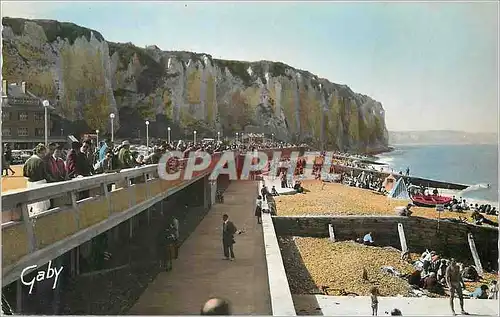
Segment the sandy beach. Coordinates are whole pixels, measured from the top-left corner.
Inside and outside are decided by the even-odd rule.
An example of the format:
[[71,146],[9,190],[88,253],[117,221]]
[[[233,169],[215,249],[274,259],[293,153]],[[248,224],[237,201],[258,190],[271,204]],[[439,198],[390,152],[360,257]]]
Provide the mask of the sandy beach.
[[[306,194],[288,195],[275,197],[278,215],[286,216],[309,215],[396,215],[395,207],[404,206],[410,202],[409,200],[398,200],[390,199],[383,195],[369,190],[352,187],[336,183],[325,183],[315,180],[307,180],[302,183],[304,188],[308,191]],[[412,207],[413,216],[417,216],[432,219],[438,219],[439,215],[434,208]],[[466,217],[470,220],[470,212],[461,213],[455,212],[445,211],[440,214],[441,219],[456,219]],[[492,220],[497,221],[497,216],[485,216]]]

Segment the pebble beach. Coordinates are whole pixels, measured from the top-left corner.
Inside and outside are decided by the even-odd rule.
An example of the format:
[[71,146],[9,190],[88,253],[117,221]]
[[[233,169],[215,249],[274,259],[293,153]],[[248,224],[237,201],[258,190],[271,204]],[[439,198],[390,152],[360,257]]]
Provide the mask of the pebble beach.
[[[277,214],[281,216],[316,215],[396,215],[394,208],[400,206],[406,206],[411,200],[396,200],[387,198],[385,195],[369,190],[352,187],[337,183],[323,183],[317,180],[307,180],[302,182],[302,186],[306,189],[307,193],[299,195],[286,195],[275,197],[277,208]],[[413,216],[423,217],[431,219],[438,219],[439,215],[434,208],[415,207],[412,208]],[[440,214],[441,219],[456,219],[466,217],[470,218],[470,213],[461,213],[445,211]],[[496,221],[498,217],[492,216],[485,216]]]
[[[400,251],[391,247],[375,247],[361,245],[352,241],[346,241],[333,243],[325,238],[280,237],[280,245],[291,289],[294,294],[308,294],[320,292],[321,286],[327,286],[330,290],[328,295],[339,295],[340,289],[360,295],[367,295],[372,286],[377,286],[383,296],[408,296],[408,284],[406,280],[383,273],[380,268],[384,266],[391,266],[397,269],[402,275],[412,272],[412,265],[400,260]],[[306,190],[306,194],[286,195],[275,197],[278,216],[321,215],[396,215],[394,208],[400,206],[404,206],[411,201],[389,199],[384,195],[365,189],[361,189],[340,184],[308,180],[301,183]],[[437,219],[439,214],[432,208],[412,207],[413,216]],[[496,278],[495,274],[485,273],[483,282],[471,283],[466,283],[466,289],[471,292],[477,287]],[[445,211],[440,214],[441,219],[467,217],[470,221],[470,212],[462,213]],[[368,273],[368,281],[362,281],[362,273],[364,267]],[[420,254],[410,254],[413,259],[419,258]],[[494,221],[498,219],[494,216],[487,216]]]

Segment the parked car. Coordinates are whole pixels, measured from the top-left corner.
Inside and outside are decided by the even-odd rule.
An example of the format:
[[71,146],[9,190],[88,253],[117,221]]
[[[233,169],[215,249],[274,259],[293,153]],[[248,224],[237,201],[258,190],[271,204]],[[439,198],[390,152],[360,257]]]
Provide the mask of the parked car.
[[33,154],[33,151],[27,150],[13,150],[12,153],[12,160],[11,164],[16,165],[24,164]]

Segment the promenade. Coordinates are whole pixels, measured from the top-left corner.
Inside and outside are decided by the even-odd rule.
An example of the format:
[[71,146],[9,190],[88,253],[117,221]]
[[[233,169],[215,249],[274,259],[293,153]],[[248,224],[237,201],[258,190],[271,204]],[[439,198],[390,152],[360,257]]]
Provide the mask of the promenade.
[[2,185],[1,192],[4,193],[10,191],[17,191],[25,189],[27,185],[27,181],[25,177],[23,177],[23,165],[12,165],[11,168],[15,171],[15,175],[13,176],[12,177],[9,171],[9,176],[5,177],[4,175],[1,180]]
[[[247,181],[239,181],[231,183],[224,195],[225,200],[223,204],[215,204],[196,229],[182,245],[178,259],[173,261],[173,271],[160,273],[130,310],[128,314],[153,315],[172,315],[199,314],[201,306],[209,297],[216,296],[226,298],[232,303],[233,314],[271,315],[271,310],[262,226],[257,224],[254,214],[255,201],[257,194],[257,182]],[[221,236],[222,236],[222,214],[228,214],[231,220],[243,233],[235,236],[236,243],[234,247],[236,260],[232,262],[223,259]]]
[[[371,315],[371,300],[369,296],[359,296],[355,297],[345,296],[304,295],[303,295],[294,295],[294,301],[297,312],[301,315],[347,316],[367,316]],[[387,316],[395,308],[399,309],[404,316],[452,316],[448,298],[404,297],[379,297],[378,316]],[[464,306],[467,312],[472,316],[498,316],[499,300],[489,300],[465,299]],[[461,312],[458,299],[455,299],[454,305],[457,313]]]

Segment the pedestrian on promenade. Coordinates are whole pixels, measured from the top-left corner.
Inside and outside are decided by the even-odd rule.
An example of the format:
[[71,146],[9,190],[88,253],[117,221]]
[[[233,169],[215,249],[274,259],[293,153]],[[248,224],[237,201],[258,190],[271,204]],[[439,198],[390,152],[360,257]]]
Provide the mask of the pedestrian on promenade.
[[260,224],[262,223],[262,197],[259,195],[256,202],[255,215],[257,218],[257,223]]
[[226,300],[219,298],[211,298],[203,305],[201,310],[200,315],[229,315],[233,314],[231,312],[230,303]]
[[225,259],[233,261],[235,257],[234,256],[233,246],[235,242],[234,238],[234,234],[238,231],[235,225],[230,221],[229,222],[229,217],[226,213],[223,216],[223,229],[222,240]]
[[268,189],[266,185],[262,185],[261,192],[263,202],[264,201],[266,201],[269,194],[270,194]]
[[158,243],[158,250],[160,262],[160,268],[164,269],[169,272],[172,268],[172,260],[175,256],[175,234],[172,229],[172,226],[169,225],[166,230],[161,230]]
[[10,144],[6,143],[4,146],[3,152],[2,155],[2,167],[3,169],[2,174],[3,176],[3,171],[5,171],[5,176],[8,176],[8,172],[11,171],[11,173],[12,177],[15,173],[15,171],[10,167],[12,160],[12,149],[10,148]]
[[455,292],[458,295],[460,304],[461,312],[462,315],[469,315],[464,309],[464,301],[462,289],[462,285],[463,283],[459,267],[457,265],[455,259],[452,258],[449,265],[446,270],[446,282],[450,292],[450,305],[452,313],[455,317],[456,314],[454,308],[454,302]]
[[179,254],[179,222],[177,218],[173,217],[170,226],[171,230],[173,234],[174,241],[173,242],[175,247],[174,250],[174,259],[177,259]]
[[370,293],[372,313],[372,316],[377,316],[378,306],[378,294],[379,296],[378,288],[374,286],[374,287],[371,288]]
[[[39,143],[35,148],[34,153],[26,162],[23,167],[23,176],[27,178],[27,188],[31,188],[42,187],[47,183],[47,175],[46,166],[43,160],[46,154],[47,149],[44,144]],[[45,200],[43,201],[36,202],[28,205],[28,209],[31,214],[36,214],[48,210],[50,207],[50,200]]]

